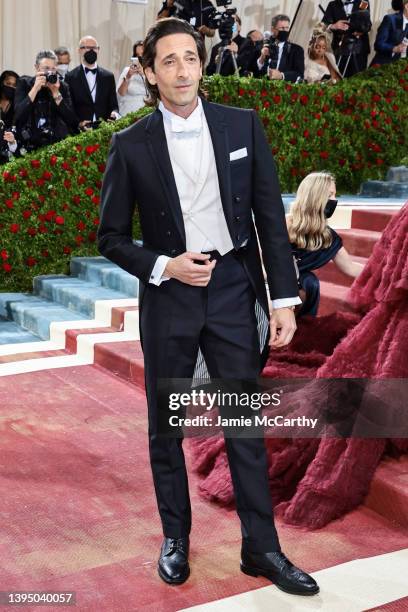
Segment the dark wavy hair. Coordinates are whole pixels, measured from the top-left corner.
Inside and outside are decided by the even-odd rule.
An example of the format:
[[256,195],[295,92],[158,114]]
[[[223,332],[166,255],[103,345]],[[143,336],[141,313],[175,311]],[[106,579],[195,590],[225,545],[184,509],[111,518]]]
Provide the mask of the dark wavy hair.
[[[144,47],[142,62],[143,69],[150,68],[154,71],[154,67],[156,56],[157,41],[166,36],[176,34],[188,34],[193,38],[196,44],[199,58],[204,71],[206,59],[206,51],[204,39],[200,33],[196,32],[190,24],[178,18],[171,17],[159,20],[150,28],[143,43]],[[160,99],[160,94],[157,85],[151,85],[146,78],[146,84],[148,96],[145,100],[146,105],[156,107]],[[200,95],[205,96],[205,92],[200,85],[199,92]]]

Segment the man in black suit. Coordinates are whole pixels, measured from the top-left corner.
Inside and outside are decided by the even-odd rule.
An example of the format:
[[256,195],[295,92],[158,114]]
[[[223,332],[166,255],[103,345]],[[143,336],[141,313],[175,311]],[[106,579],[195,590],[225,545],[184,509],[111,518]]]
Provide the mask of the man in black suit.
[[[233,53],[237,59],[238,54],[243,43],[245,42],[246,38],[242,37],[240,33],[242,24],[240,17],[236,13],[234,16],[233,37],[230,44],[226,46],[221,65],[220,72],[221,76],[228,76],[236,74],[232,58]],[[209,62],[206,69],[206,73],[209,77],[217,72],[217,67],[219,59],[219,53],[221,49],[222,42],[220,42],[212,48]]]
[[68,73],[65,78],[65,82],[69,85],[74,108],[78,118],[80,128],[85,128],[92,123],[101,119],[108,120],[116,120],[119,116],[114,74],[97,65],[98,52],[100,48],[95,38],[86,35],[80,41],[78,50],[81,60],[81,64]]
[[60,141],[76,130],[78,122],[72,107],[69,89],[66,84],[60,82],[57,72],[57,57],[52,50],[44,50],[37,54],[35,65],[36,74],[32,77],[26,76],[18,78],[14,101],[15,114],[14,118],[20,139],[24,148],[33,149]]
[[303,48],[296,44],[289,42],[290,18],[285,15],[277,15],[272,18],[271,27],[271,36],[270,40],[266,41],[257,60],[257,72],[253,76],[263,76],[267,75],[271,80],[283,80],[293,82],[304,78],[304,52]]
[[[193,378],[198,351],[200,347],[212,378],[237,379],[256,379],[260,372],[261,362],[254,305],[257,299],[267,316],[268,306],[257,239],[252,218],[254,214],[274,308],[270,326],[272,347],[282,347],[290,341],[296,328],[293,309],[299,301],[297,284],[274,162],[260,122],[255,112],[209,103],[197,96],[206,56],[203,38],[185,21],[170,18],[159,21],[151,27],[144,42],[143,64],[152,105],[159,105],[155,112],[113,137],[103,184],[101,222],[98,235],[100,252],[142,281],[145,290],[139,298],[141,336],[144,354],[149,420],[149,448],[156,494],[164,535],[158,566],[159,576],[168,584],[182,584],[190,573],[188,559],[191,512],[186,471],[181,437],[160,436],[158,405],[158,379]],[[250,575],[268,577],[284,590],[296,594],[315,594],[319,588],[312,578],[291,564],[281,551],[275,527],[268,483],[266,451],[263,438],[225,438],[243,536],[241,570]],[[144,246],[139,246],[132,241],[132,218],[137,201]]]
[[[336,57],[338,67],[341,74],[346,77],[350,77],[357,73],[366,69],[370,47],[368,34],[372,26],[370,19],[369,1],[354,0],[354,3],[347,0],[331,0],[328,5],[323,18],[323,23],[327,24],[327,30],[333,33],[332,45],[333,51]],[[356,26],[352,26],[355,22]]]
[[376,54],[372,61],[372,65],[378,64],[382,65],[387,64],[402,58],[407,58],[407,53],[408,47],[407,43],[408,39],[408,0],[402,0],[398,3],[396,2],[392,5],[399,8],[398,12],[391,15],[385,15],[383,20],[378,30],[374,46]]

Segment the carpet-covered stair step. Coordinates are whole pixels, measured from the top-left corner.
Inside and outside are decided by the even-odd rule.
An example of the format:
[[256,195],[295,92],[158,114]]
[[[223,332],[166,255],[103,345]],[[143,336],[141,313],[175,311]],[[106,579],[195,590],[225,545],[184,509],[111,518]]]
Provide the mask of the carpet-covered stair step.
[[144,389],[144,365],[143,354],[140,341],[131,341],[133,342],[108,343],[110,344],[99,343],[95,345],[94,358],[94,364],[105,369],[114,375],[140,387]]
[[320,281],[320,303],[318,313],[319,316],[327,315],[335,312],[342,311],[352,312],[354,311],[347,299],[348,287],[333,283],[324,281]]
[[392,521],[407,528],[408,526],[408,456],[404,455],[397,459],[389,457],[383,460],[378,466],[371,484],[370,490],[366,499],[364,505]]
[[28,331],[43,340],[48,340],[50,337],[50,324],[57,321],[63,321],[82,320],[88,318],[82,313],[74,312],[60,305],[41,297],[23,294],[8,294],[2,293],[0,296],[0,312],[6,313],[7,318],[15,323],[24,330]]
[[350,254],[354,256],[369,258],[377,241],[381,238],[381,232],[362,229],[353,228],[347,229],[337,230],[339,235],[343,238],[343,245]]
[[0,346],[5,345],[14,344],[18,344],[36,342],[40,342],[42,339],[30,332],[21,328],[21,326],[14,322],[1,317],[0,318]]
[[73,312],[82,314],[86,317],[94,317],[95,311],[95,302],[99,300],[113,300],[126,299],[130,295],[77,278],[61,275],[57,276],[39,276],[34,279],[33,284],[35,294],[62,306]]
[[106,287],[133,297],[138,297],[139,283],[137,278],[123,270],[103,257],[78,257],[71,260],[70,269],[72,277],[76,277],[82,280]]
[[381,210],[374,210],[354,209],[352,212],[351,227],[355,229],[360,229],[369,230],[377,232],[382,232],[386,227],[397,211]]
[[[336,284],[347,287],[351,286],[355,278],[342,272],[336,265],[332,260],[331,262],[319,269],[315,271],[316,274],[320,280]],[[353,255],[352,260],[361,264],[365,265],[367,261],[367,258],[357,256]]]

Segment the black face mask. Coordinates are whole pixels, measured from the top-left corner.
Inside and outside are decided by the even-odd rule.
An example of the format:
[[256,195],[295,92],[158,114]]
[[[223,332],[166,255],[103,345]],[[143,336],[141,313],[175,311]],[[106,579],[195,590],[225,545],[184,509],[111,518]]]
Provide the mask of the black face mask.
[[276,38],[280,42],[285,42],[287,41],[289,36],[289,32],[287,31],[279,31]]
[[1,89],[1,93],[3,94],[5,98],[11,102],[15,101],[14,100],[15,94],[15,88],[10,86],[4,85],[3,85]]
[[325,218],[331,218],[335,211],[337,206],[338,200],[334,199],[329,199],[326,205],[324,210],[324,214]]
[[91,65],[95,64],[96,60],[97,62],[97,56],[98,58],[96,51],[92,50],[88,50],[84,55],[84,58],[87,63]]

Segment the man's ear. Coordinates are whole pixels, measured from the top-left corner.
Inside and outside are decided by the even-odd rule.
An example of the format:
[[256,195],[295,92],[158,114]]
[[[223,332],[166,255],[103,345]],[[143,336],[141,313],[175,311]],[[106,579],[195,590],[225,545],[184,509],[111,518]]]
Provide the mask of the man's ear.
[[157,80],[154,72],[151,67],[146,67],[144,71],[147,79],[150,85],[154,85],[153,86],[157,84]]

